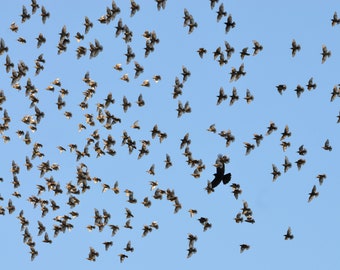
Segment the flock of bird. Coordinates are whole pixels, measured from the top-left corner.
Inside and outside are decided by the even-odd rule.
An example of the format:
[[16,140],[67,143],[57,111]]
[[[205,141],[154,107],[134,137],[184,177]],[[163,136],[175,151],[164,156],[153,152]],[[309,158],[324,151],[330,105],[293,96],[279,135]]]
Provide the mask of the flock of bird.
[[[42,199],[41,194],[48,192],[58,195],[65,192],[69,195],[67,203],[70,209],[69,213],[54,217],[53,238],[73,228],[72,220],[82,214],[72,209],[80,204],[79,194],[87,192],[93,183],[101,183],[103,193],[111,191],[115,194],[120,194],[119,181],[111,185],[99,178],[91,175],[90,170],[84,160],[91,157],[99,158],[105,155],[115,156],[117,152],[114,148],[117,140],[110,134],[103,138],[101,131],[115,129],[115,125],[125,120],[110,112],[111,106],[116,103],[116,98],[109,92],[103,102],[96,104],[96,112],[90,112],[91,99],[96,92],[98,82],[91,78],[90,71],[84,74],[83,81],[87,89],[83,92],[84,98],[79,104],[79,109],[85,112],[83,121],[76,128],[80,131],[99,125],[86,140],[84,146],[75,143],[54,146],[62,153],[69,151],[73,154],[77,163],[77,178],[67,183],[60,183],[54,179],[53,172],[62,168],[56,163],[52,163],[43,151],[43,145],[30,138],[34,132],[39,132],[39,127],[46,113],[38,108],[42,101],[38,99],[39,91],[27,74],[31,68],[23,61],[19,61],[16,66],[11,59],[12,51],[6,44],[6,38],[0,38],[0,55],[5,67],[1,74],[10,73],[11,87],[19,91],[24,90],[34,114],[23,116],[21,120],[26,126],[26,130],[17,130],[16,134],[31,151],[31,156],[26,156],[24,166],[28,172],[35,167],[36,156],[42,161],[36,166],[41,178],[46,181],[36,185],[37,194],[26,198],[35,207],[40,207],[42,219],[37,221],[38,236],[44,235],[42,242],[49,244],[53,241],[42,220],[51,210],[56,211],[61,208],[56,201]],[[133,38],[133,33],[129,26],[123,23],[122,18],[118,18],[121,11],[120,7],[112,0],[112,5],[106,8],[106,13],[95,20],[85,16],[83,31],[74,33],[74,40],[81,43],[94,25],[115,23],[115,35],[117,39],[120,35],[126,44],[126,66],[134,61],[134,80],[144,72],[144,67],[138,62],[134,60],[136,56],[130,43]],[[214,172],[212,181],[208,180],[205,190],[210,195],[222,183],[227,186],[232,179],[232,172],[225,172],[230,159],[227,155],[218,155],[214,167],[206,167],[202,160],[194,158],[190,148],[191,140],[188,132],[179,143],[188,164],[193,169],[192,176],[199,179],[204,169]],[[0,215],[14,214],[17,210],[24,242],[28,247],[32,261],[39,254],[35,242],[37,238],[30,233],[29,226],[35,226],[26,218],[23,210],[16,207],[11,198],[0,197],[1,201],[7,201],[6,205],[0,205]],[[183,208],[174,190],[160,188],[157,181],[150,181],[150,189],[153,193],[141,201],[137,200],[132,190],[125,189],[128,204],[142,203],[144,207],[149,208],[155,200],[162,200],[163,196],[173,204],[175,214]],[[156,124],[150,129],[150,138],[141,139],[140,144],[124,130],[121,145],[131,154],[138,151],[137,160],[149,154],[149,148],[153,139],[158,138],[160,143],[168,137],[167,133]],[[127,206],[125,210],[126,220],[124,225],[110,223],[111,215],[108,211],[94,209],[93,223],[85,227],[90,231],[97,230],[101,232],[108,227],[113,238],[121,228],[132,229],[131,221],[135,216]],[[66,119],[73,118],[73,112],[66,110],[66,98],[70,91],[63,87],[62,79],[56,78],[45,88],[50,93],[59,92],[55,103],[57,110],[62,110]],[[0,90],[0,105],[3,116],[0,131],[4,143],[11,143],[14,139],[7,134],[12,122],[10,112],[16,109],[6,107],[6,98],[11,89]],[[26,23],[39,12],[43,25],[53,19],[53,13],[35,0],[31,0],[31,9],[23,5],[21,13],[21,24]],[[225,48],[219,47],[208,56],[208,50],[202,47],[197,49],[198,58],[212,57],[221,66],[227,65],[236,50],[225,40]],[[216,0],[210,0],[210,7],[216,14],[217,22],[224,20],[226,34],[237,26],[231,14],[226,12],[223,4]],[[274,122],[270,122],[264,133],[255,133],[252,142],[244,142],[246,156],[260,145],[263,139],[279,129]],[[96,39],[87,47],[80,45],[76,51],[76,58],[80,59],[88,53],[90,58],[96,57],[106,49],[104,45]],[[174,82],[172,97],[176,99],[181,96],[184,85],[191,75],[190,69],[183,65],[180,79],[176,77]],[[160,41],[155,31],[146,31],[142,34],[145,39],[144,57],[148,58]],[[12,175],[13,197],[20,198],[20,162],[12,160],[10,170]],[[58,55],[65,53],[72,38],[65,24],[59,34],[59,40],[55,50]],[[223,87],[218,90],[216,105],[220,105],[228,99],[230,107],[241,98],[237,90],[234,86],[230,95],[226,94]],[[243,206],[234,219],[236,223],[247,222],[251,224],[255,223],[253,212],[244,199]],[[188,34],[194,33],[202,22],[196,22],[188,7],[183,14],[183,26],[188,28]],[[260,55],[264,48],[259,41],[253,40],[252,53],[247,46],[239,52],[242,62],[246,57]],[[231,130],[217,131],[213,123],[207,131],[218,135],[225,140],[225,146],[228,147],[236,140]],[[238,68],[232,67],[230,73],[230,82],[235,82],[247,74],[243,62]],[[198,236],[188,232],[188,243],[187,258],[198,252],[195,246]],[[284,152],[291,145],[286,139],[293,136],[287,124],[281,134],[280,143]],[[178,99],[177,118],[192,111],[189,101],[183,102]],[[307,149],[302,145],[296,150],[300,158],[294,162],[299,170],[304,166]],[[35,59],[35,77],[43,72],[46,61],[42,53]],[[121,263],[135,250],[130,239],[122,252],[117,255]],[[142,232],[143,238],[160,227],[155,220],[148,225],[143,225]],[[230,188],[236,200],[243,193],[239,183],[232,182]],[[325,63],[332,54],[325,44],[321,47],[321,64]],[[202,226],[204,232],[213,227],[208,218],[202,216],[197,219]],[[294,58],[303,47],[293,38],[291,45],[291,54]],[[130,16],[137,14],[141,7],[136,1],[130,0]],[[275,181],[282,175],[278,165],[272,164],[272,181]],[[100,252],[90,246],[87,260],[96,261]],[[38,49],[48,42],[44,34],[40,33],[36,38]],[[132,104],[125,95],[121,104],[124,113],[127,113]],[[315,184],[306,199],[309,203],[319,195]],[[248,105],[254,101],[254,96],[248,88],[243,98]],[[282,165],[285,174],[293,165],[286,155]],[[330,101],[340,96],[340,84],[334,86]],[[158,12],[166,8],[166,0],[155,0]],[[163,167],[167,169],[173,165],[170,155],[166,153]],[[17,21],[8,26],[12,32],[17,33],[21,26]],[[309,92],[318,87],[311,77],[306,86]],[[294,236],[289,226],[282,239],[292,240]],[[281,96],[287,89],[286,84],[280,84],[275,87]],[[336,11],[330,21],[332,26],[340,25]],[[139,108],[145,106],[145,101],[141,93],[136,102]],[[332,151],[331,143],[327,138],[322,148],[326,151]],[[305,88],[298,84],[295,90],[297,97],[301,96]],[[113,245],[113,241],[109,240],[102,243],[106,252]],[[114,72],[123,72],[123,66],[119,63],[113,66]],[[240,253],[249,249],[250,245],[246,243],[240,243]],[[321,186],[327,176],[323,173],[316,176]],[[187,209],[191,218],[198,214],[198,209]],[[141,87],[151,87],[151,79],[142,81]],[[130,128],[138,130],[142,128],[137,119]],[[155,176],[155,166],[153,163],[146,173]],[[155,74],[152,79],[156,83],[163,79],[160,74]],[[126,72],[120,79],[128,83],[131,79]],[[16,41],[23,44],[27,42],[25,37],[19,36]],[[11,180],[1,178],[2,182]],[[340,123],[340,114],[337,122]]]

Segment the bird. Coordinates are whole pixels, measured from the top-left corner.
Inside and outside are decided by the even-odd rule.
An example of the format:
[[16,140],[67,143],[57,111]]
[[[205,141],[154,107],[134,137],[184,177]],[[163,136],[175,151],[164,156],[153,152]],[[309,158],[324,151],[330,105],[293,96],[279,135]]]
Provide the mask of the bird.
[[84,24],[85,28],[85,33],[86,35],[93,26],[93,24],[87,16],[85,16],[85,20]]
[[282,94],[287,88],[285,84],[281,84],[276,86],[277,90],[281,96]]
[[297,97],[299,98],[304,91],[304,87],[302,87],[299,83],[294,91],[296,91]]
[[245,249],[246,250],[249,250],[250,246],[247,244],[240,244],[240,253],[243,253]]
[[198,251],[197,250],[195,247],[190,247],[186,250],[188,251],[187,258],[189,258]]
[[291,231],[291,227],[288,227],[286,234],[284,236],[285,240],[291,240],[295,237],[294,236]]
[[331,23],[332,27],[336,25],[339,25],[340,23],[340,19],[338,17],[337,12],[334,12],[333,16],[331,20]]
[[224,185],[228,184],[230,181],[232,176],[231,173],[229,173],[225,174],[225,164],[222,162],[220,162],[219,166],[216,167],[216,173],[214,173],[214,178],[211,182],[211,185],[213,189],[218,186],[222,181]]
[[256,143],[256,145],[257,147],[261,145],[260,144],[263,139],[263,135],[261,134],[254,134],[253,140],[254,139]]
[[254,100],[254,96],[251,94],[249,89],[247,89],[246,92],[246,96],[243,98],[246,100],[247,104],[249,104]]
[[46,19],[50,17],[50,13],[47,11],[46,10],[44,6],[42,6],[41,9],[41,15],[43,24],[45,24],[46,20]]
[[297,165],[298,170],[300,170],[303,164],[304,165],[306,161],[306,160],[301,158],[299,159],[295,162]]
[[322,59],[322,65],[331,55],[331,51],[327,49],[326,45],[322,45],[322,53],[321,51]]
[[113,241],[107,241],[102,243],[105,247],[106,252],[113,244]]
[[308,84],[306,86],[308,90],[316,89],[317,85],[317,84],[313,82],[313,77],[312,77],[308,80]]
[[247,142],[244,142],[244,147],[246,148],[246,152],[245,155],[248,155],[251,151],[252,150],[255,148],[255,145]]
[[243,60],[245,56],[249,56],[250,54],[248,52],[248,47],[245,47],[245,49],[244,47],[240,53],[240,56],[242,60]]
[[272,164],[272,173],[271,173],[273,176],[272,181],[273,179],[273,183],[281,174],[281,173],[278,169],[275,164]]
[[308,202],[310,202],[316,197],[318,197],[319,193],[318,191],[317,193],[316,186],[314,185],[311,192],[309,193]]
[[219,95],[217,96],[218,100],[217,98],[217,104],[215,105],[218,105],[222,103],[222,101],[226,100],[228,96],[226,96],[228,95],[224,93],[224,91],[223,87],[220,87],[219,91]]
[[303,145],[301,145],[298,150],[297,153],[302,156],[303,156],[307,153],[307,149],[303,147],[305,146]]
[[202,47],[198,49],[197,52],[199,54],[200,58],[203,58],[204,54],[208,53],[206,52],[208,51],[204,48]]
[[238,100],[239,98],[237,91],[237,90],[234,86],[232,90],[232,95],[230,95],[230,101],[229,105],[231,106],[235,103],[234,102]]
[[322,147],[324,150],[328,151],[332,151],[332,147],[329,142],[329,139],[327,139]]
[[88,255],[87,260],[92,261],[96,261],[96,257],[100,256],[99,255],[99,254],[94,248],[90,247],[90,251]]
[[296,52],[301,50],[301,46],[300,45],[296,43],[295,39],[292,40],[291,51],[292,51],[291,53],[293,58],[296,54]]
[[236,25],[236,23],[234,22],[231,14],[229,14],[227,20],[224,24],[225,24],[225,33],[227,33],[231,30],[230,29],[235,27]]
[[224,10],[224,6],[222,2],[219,7],[217,13],[216,11],[217,15],[217,22],[219,22],[222,18],[223,17],[227,16],[227,12]]
[[52,242],[52,240],[50,240],[47,232],[45,232],[44,238],[43,242],[46,243],[47,243],[51,244]]
[[124,250],[128,252],[133,252],[134,250],[134,249],[131,244],[131,240],[130,242],[129,240],[124,249]]
[[254,47],[253,48],[254,52],[253,50],[253,56],[257,55],[259,52],[263,50],[263,46],[258,42],[259,41],[253,40]]
[[287,156],[285,156],[285,159],[284,164],[281,165],[284,167],[284,172],[286,173],[288,170],[289,169],[293,166],[292,165]]
[[121,258],[120,259],[121,264],[125,259],[126,258],[127,258],[129,257],[125,254],[119,254],[117,255]]
[[325,174],[319,174],[315,177],[319,180],[319,184],[322,185],[325,178],[327,178],[327,175]]
[[271,121],[269,127],[267,127],[267,130],[266,135],[270,135],[272,132],[277,130],[276,124],[275,123]]
[[285,139],[286,137],[290,137],[291,135],[291,131],[290,133],[288,125],[286,125],[284,131],[280,134],[282,135],[280,139],[281,141]]

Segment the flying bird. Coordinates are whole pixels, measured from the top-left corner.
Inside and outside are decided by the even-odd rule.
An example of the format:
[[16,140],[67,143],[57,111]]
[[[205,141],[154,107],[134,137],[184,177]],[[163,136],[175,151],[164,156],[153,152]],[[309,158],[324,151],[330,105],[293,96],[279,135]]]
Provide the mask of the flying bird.
[[224,185],[225,185],[229,183],[231,179],[231,173],[229,173],[225,174],[225,164],[222,162],[220,162],[220,166],[217,166],[216,169],[216,173],[214,173],[214,178],[211,182],[211,185],[213,189],[218,186],[222,181]]
[[295,237],[294,236],[291,231],[291,227],[288,227],[286,234],[284,236],[285,240],[291,240]]

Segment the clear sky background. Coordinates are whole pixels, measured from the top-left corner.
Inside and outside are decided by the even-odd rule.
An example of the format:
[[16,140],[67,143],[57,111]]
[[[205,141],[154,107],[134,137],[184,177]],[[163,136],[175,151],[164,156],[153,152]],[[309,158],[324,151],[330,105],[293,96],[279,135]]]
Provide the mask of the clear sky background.
[[[121,11],[110,24],[101,24],[98,20],[111,5],[111,1],[38,1],[40,7],[33,16],[29,1],[15,1],[3,4],[0,13],[0,34],[9,50],[0,56],[3,65],[8,54],[16,69],[21,59],[30,69],[19,82],[23,90],[19,91],[11,86],[11,73],[6,73],[4,66],[0,67],[0,87],[6,96],[2,112],[6,109],[12,120],[3,135],[11,137],[8,143],[0,142],[1,206],[6,209],[0,223],[2,244],[0,256],[3,269],[57,269],[61,267],[83,269],[175,269],[214,268],[267,269],[339,269],[339,231],[340,219],[338,214],[339,166],[339,97],[330,103],[332,88],[339,83],[340,41],[340,24],[332,27],[331,20],[335,11],[340,11],[337,1],[219,1],[212,10],[209,1],[167,1],[165,9],[158,11],[156,1],[137,1],[141,10],[130,18],[130,1],[115,1]],[[216,170],[214,164],[218,154],[226,155],[231,159],[225,170],[232,173],[231,183],[239,183],[243,192],[236,201],[230,187],[220,185],[209,195],[204,189]],[[99,144],[111,134],[115,140],[115,156],[106,155],[96,158],[92,143],[89,147],[90,156],[77,161],[75,153],[70,153],[68,145],[75,142],[81,151],[92,133],[97,128],[100,135]],[[81,203],[72,209],[67,204],[69,197],[65,186],[70,181],[76,185],[76,170],[81,161],[87,165],[91,177],[100,177],[101,183],[89,182],[90,190],[76,196]],[[37,197],[45,200],[54,199],[61,209],[54,211],[47,205],[49,212],[42,218],[40,206],[35,207],[26,200],[31,196],[37,196],[37,184],[46,185],[44,178],[52,176],[59,183],[64,193],[56,196],[48,190]],[[38,90],[38,108],[46,114],[33,134],[21,120],[24,115],[35,115],[24,88],[29,77]],[[106,109],[122,120],[109,130],[96,120],[96,103],[103,103],[109,91],[116,102]],[[202,159],[205,169],[197,180],[191,176],[194,169],[187,165],[180,143],[187,132],[191,140],[190,149],[194,159]],[[86,227],[93,224],[94,208],[101,212],[105,208],[111,215],[109,223],[121,227],[113,238],[108,225],[100,233],[97,227],[90,233]],[[174,204],[166,199],[154,200],[149,181],[157,181],[160,189],[173,189],[183,208],[174,214]],[[28,227],[39,255],[31,262],[28,246],[24,243],[18,215],[21,209],[29,223]],[[53,219],[59,215],[68,215],[73,209],[80,216],[69,221],[75,228],[53,238],[53,226],[59,224]],[[85,111],[79,105],[88,86],[82,80],[87,71],[98,86]],[[212,54],[220,45],[223,51],[226,40],[236,49],[226,65],[220,66]],[[78,60],[75,52],[78,46],[88,47],[96,38],[104,48],[98,56],[90,59],[88,53]],[[144,57],[145,38],[141,35],[146,31],[155,31],[160,41],[148,58]],[[246,200],[253,212],[254,224],[234,222],[234,218],[243,205]],[[172,94],[176,76],[181,80],[183,64],[192,74],[183,85],[183,94],[174,100]],[[120,36],[115,37],[115,28],[120,17],[133,33],[132,41],[127,44]],[[227,15],[231,14],[237,25],[226,34],[224,30],[227,16],[216,22],[216,11],[223,2]],[[33,168],[28,172],[24,165],[26,156],[32,156],[32,147],[35,142],[41,143],[45,157],[32,159]],[[57,55],[59,34],[64,24],[70,34],[67,51]],[[61,166],[59,171],[48,172],[40,179],[38,165],[48,160]],[[190,35],[183,25],[185,7],[199,25]],[[264,140],[249,155],[245,155],[244,142],[254,143],[253,133],[263,134]],[[20,187],[13,189],[11,167],[13,159],[20,167]],[[126,145],[121,145],[122,135],[125,130],[136,143],[137,148],[130,155]],[[187,259],[188,232],[198,237],[195,247],[198,252]],[[84,34],[85,15],[94,23],[84,40],[78,43],[74,37],[77,32]],[[230,82],[231,67],[237,68],[243,63],[246,74],[237,81]],[[44,224],[53,244],[42,243],[43,235],[37,236],[38,219]],[[286,151],[282,150],[280,137],[287,124],[292,134],[287,140],[291,145]],[[218,132],[230,129],[236,140],[228,148]],[[152,139],[150,131],[155,124],[168,136],[161,144],[158,138]],[[189,103],[192,111],[177,118],[178,100]],[[70,91],[64,98],[66,106],[59,111],[56,104],[61,87]],[[149,154],[137,160],[142,139],[150,141]],[[35,60],[42,52],[46,61],[40,74],[35,76]],[[156,220],[160,227],[142,238],[142,228]],[[27,145],[16,134],[17,130],[29,131],[33,143]],[[124,228],[126,206],[135,215],[131,220],[132,230]],[[102,193],[103,182],[113,187],[115,181],[119,181],[120,193],[116,194],[111,190]],[[127,45],[131,46],[136,56],[129,65],[125,62]],[[204,231],[197,218],[207,217],[213,228]],[[323,43],[332,52],[331,57],[321,64]],[[134,60],[144,67],[144,72],[134,80]],[[138,202],[134,205],[128,202],[124,189],[132,190]],[[217,96],[221,86],[229,98],[217,106]],[[95,263],[87,260],[91,246],[100,254]],[[293,58],[290,49],[293,38],[302,47]],[[52,92],[44,90],[57,77],[62,84]],[[229,103],[233,86],[241,97],[231,107]],[[315,184],[320,195],[308,204],[308,195]],[[20,23],[23,4],[32,17],[24,23]],[[272,163],[277,166],[282,174],[276,181],[272,181]],[[256,56],[252,56],[253,39],[264,47]],[[264,135],[271,120],[279,128],[269,136]],[[47,41],[38,50],[35,39],[42,32]],[[44,25],[41,20],[41,5],[51,14]],[[293,167],[284,174],[282,165],[286,155]],[[124,95],[132,105],[125,114],[121,106]],[[285,241],[283,236],[290,225],[295,239]],[[307,91],[306,84],[312,76],[317,86],[315,90]],[[95,126],[86,124],[85,113],[94,114]],[[254,96],[254,101],[248,105],[244,99],[247,88]],[[6,208],[10,198],[17,209],[10,215]],[[136,100],[141,93],[146,103],[144,107],[137,107]],[[294,90],[299,84],[306,89],[298,99]],[[287,84],[287,89],[281,96],[275,88],[280,84]],[[298,171],[295,161],[303,157],[307,163]],[[242,60],[239,53],[246,46],[251,55]],[[173,166],[165,170],[165,155],[170,155]],[[145,196],[153,202],[150,208],[145,208],[141,203]],[[304,157],[298,156],[297,151],[302,144],[308,151]],[[8,29],[13,21],[19,26],[17,34]],[[328,138],[333,151],[325,151],[322,147]],[[202,60],[196,51],[203,46],[207,51]],[[327,178],[320,187],[317,174],[326,174]],[[135,252],[127,252],[123,249],[130,240]],[[250,244],[250,249],[240,253],[240,244]],[[123,72],[112,69],[116,63],[122,63]],[[123,263],[119,263],[119,253],[129,255]],[[145,173],[155,163],[155,176]],[[103,243],[113,241],[112,247],[106,252]],[[188,212],[190,208],[197,210],[198,214],[191,218]],[[130,78],[129,84],[120,79],[126,72]],[[217,130],[216,134],[206,131],[214,123]],[[71,111],[74,116],[68,120],[64,115],[64,111]],[[158,73],[162,78],[157,84],[151,79]],[[140,130],[130,128],[139,119]],[[17,41],[18,37],[26,38],[26,45]],[[151,87],[140,86],[147,78]],[[87,127],[78,133],[79,122]],[[58,145],[68,150],[59,154]],[[21,194],[21,199],[11,195],[16,191]]]

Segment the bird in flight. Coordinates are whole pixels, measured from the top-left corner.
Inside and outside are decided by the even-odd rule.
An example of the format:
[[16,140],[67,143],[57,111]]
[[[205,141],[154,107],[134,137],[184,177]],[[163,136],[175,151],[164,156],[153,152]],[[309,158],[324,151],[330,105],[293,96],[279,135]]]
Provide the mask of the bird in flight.
[[217,187],[222,181],[224,185],[228,184],[231,179],[231,173],[229,173],[225,174],[225,164],[221,162],[220,163],[220,167],[219,165],[216,169],[216,173],[214,173],[215,178],[213,179],[211,183],[212,187],[213,188]]

